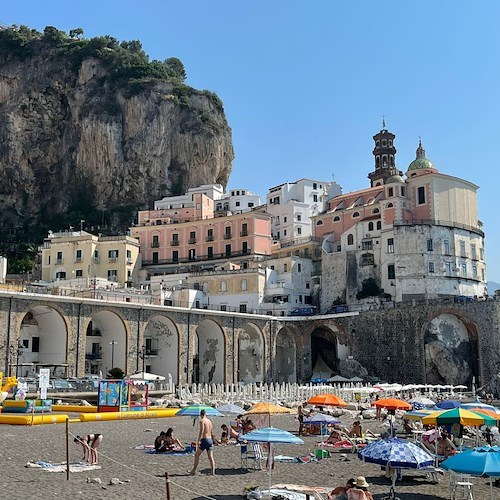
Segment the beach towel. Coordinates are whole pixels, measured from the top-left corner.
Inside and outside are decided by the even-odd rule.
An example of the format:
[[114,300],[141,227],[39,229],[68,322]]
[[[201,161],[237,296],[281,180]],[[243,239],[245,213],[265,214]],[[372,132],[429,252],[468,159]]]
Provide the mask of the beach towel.
[[[62,463],[54,464],[48,462],[40,461],[34,462],[28,462],[25,467],[30,468],[37,468],[42,469],[47,472],[67,472],[67,467],[66,463]],[[101,469],[101,466],[97,465],[93,465],[86,463],[82,462],[70,463],[70,472],[85,472],[93,470]]]
[[147,449],[144,453],[157,455],[159,456],[163,455],[168,456],[183,456],[190,455],[195,453],[195,450],[191,447],[189,447],[183,450],[176,450],[164,452],[161,452],[157,453],[154,449]]
[[296,458],[291,456],[278,455],[274,457],[274,460],[277,462],[291,463],[295,463],[297,460]]

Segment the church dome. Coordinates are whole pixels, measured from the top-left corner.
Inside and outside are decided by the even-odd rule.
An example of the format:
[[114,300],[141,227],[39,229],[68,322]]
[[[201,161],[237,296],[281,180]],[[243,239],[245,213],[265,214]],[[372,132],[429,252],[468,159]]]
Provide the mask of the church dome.
[[399,175],[393,175],[387,179],[386,184],[397,183],[405,183],[405,180]]
[[416,158],[409,166],[407,171],[411,171],[429,169],[437,170],[432,161],[425,157],[425,150],[422,146],[421,141],[419,141],[419,145],[416,151]]

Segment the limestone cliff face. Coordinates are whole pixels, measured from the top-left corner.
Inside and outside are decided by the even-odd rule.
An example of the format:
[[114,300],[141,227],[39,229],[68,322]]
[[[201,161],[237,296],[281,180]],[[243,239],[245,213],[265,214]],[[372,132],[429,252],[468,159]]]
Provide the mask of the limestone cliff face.
[[0,203],[1,225],[13,227],[38,223],[44,218],[70,211],[85,212],[82,207],[111,210],[121,207],[149,207],[154,200],[172,193],[179,194],[189,187],[205,183],[227,183],[234,155],[230,130],[219,100],[212,94],[184,87],[181,100],[173,83],[157,81],[138,86],[117,85],[104,63],[97,58],[85,58],[76,65],[68,56],[49,47],[22,59],[0,54]]

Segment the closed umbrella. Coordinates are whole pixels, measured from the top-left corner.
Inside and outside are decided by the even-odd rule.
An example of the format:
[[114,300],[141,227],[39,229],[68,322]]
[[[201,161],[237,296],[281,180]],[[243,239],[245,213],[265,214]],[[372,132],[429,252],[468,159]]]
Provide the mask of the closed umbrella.
[[[370,444],[358,452],[358,457],[363,461],[391,467],[395,469],[402,468],[407,468],[418,469],[433,466],[433,458],[426,451],[409,441],[398,438],[391,438],[389,439],[380,440]],[[397,476],[395,472],[392,479],[392,484],[389,498],[396,499],[394,490]]]
[[500,477],[500,446],[483,446],[468,450],[448,458],[441,463],[441,467],[446,470],[451,470],[459,473],[490,478],[490,498],[493,500],[493,492],[492,477]]
[[288,432],[277,428],[269,427],[268,428],[260,429],[252,431],[245,435],[245,440],[250,442],[265,443],[269,443],[268,467],[269,487],[268,495],[271,497],[271,482],[272,460],[272,445],[276,443],[283,444],[304,444],[303,440]]
[[320,394],[310,398],[307,402],[309,404],[319,406],[333,406],[346,407],[347,403],[340,397],[333,394]]

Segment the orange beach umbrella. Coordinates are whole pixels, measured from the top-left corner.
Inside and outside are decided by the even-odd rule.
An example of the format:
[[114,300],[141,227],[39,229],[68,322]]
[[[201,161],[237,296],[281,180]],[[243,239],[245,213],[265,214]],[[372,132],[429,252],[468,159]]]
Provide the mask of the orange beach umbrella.
[[307,402],[309,404],[319,406],[335,406],[346,407],[347,403],[340,397],[333,394],[320,394],[310,398]]
[[373,402],[372,405],[381,408],[385,408],[389,410],[398,410],[396,409],[405,410],[412,410],[412,405],[402,400],[395,398],[383,398]]

